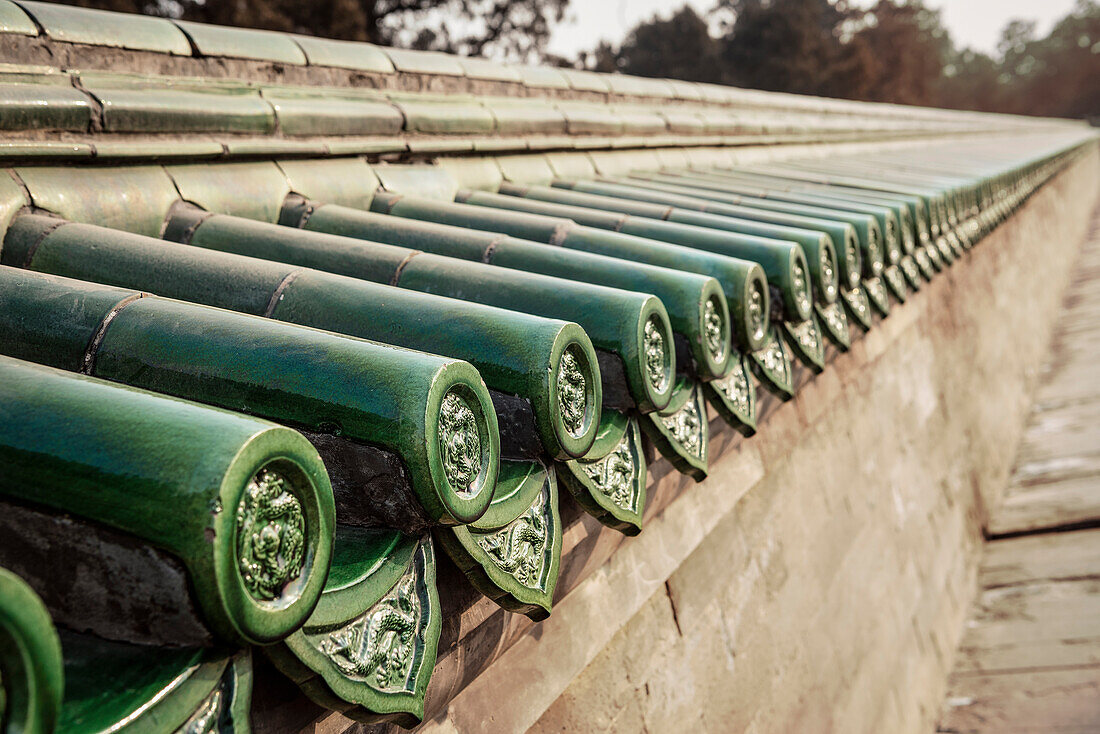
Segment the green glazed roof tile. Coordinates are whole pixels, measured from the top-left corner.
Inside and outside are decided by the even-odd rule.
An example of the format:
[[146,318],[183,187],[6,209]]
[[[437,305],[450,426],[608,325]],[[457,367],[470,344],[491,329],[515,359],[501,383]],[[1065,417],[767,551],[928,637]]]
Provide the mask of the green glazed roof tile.
[[529,87],[540,88],[570,89],[569,80],[558,70],[552,67],[541,66],[517,65],[513,67],[519,74],[524,84]]
[[450,55],[437,52],[382,47],[382,51],[386,54],[397,71],[405,72],[459,76],[463,76],[464,72],[456,57]]
[[547,101],[534,98],[487,98],[482,100],[482,104],[489,110],[496,122],[496,130],[503,135],[540,134],[560,134],[565,132],[566,124],[564,115]]
[[389,94],[390,99],[404,114],[406,122],[406,129],[411,132],[439,134],[466,133],[489,133],[493,131],[495,123],[492,114],[472,97],[463,96],[447,97],[399,94]]
[[697,113],[689,108],[682,108],[674,106],[666,106],[659,109],[659,113],[666,121],[669,131],[676,133],[703,133],[705,129],[704,121]]
[[390,192],[445,201],[453,201],[458,190],[458,185],[448,172],[436,166],[430,165],[373,165],[372,169],[385,189]]
[[209,211],[235,215],[270,222],[277,222],[285,199],[290,190],[285,175],[274,162],[181,165],[165,166],[165,170],[175,183],[181,197]]
[[[482,519],[468,526],[437,531],[436,537],[473,586],[504,608],[517,613],[523,613],[536,620],[543,620],[549,615],[559,572],[562,540],[556,475],[553,467],[546,469],[535,462],[523,477],[509,477],[509,472],[523,472],[527,462],[503,462],[501,468],[502,486],[519,485],[500,505],[508,505],[509,517],[499,517],[492,506]],[[531,551],[517,561],[510,539],[517,536],[524,537]],[[522,500],[521,511],[514,513],[515,500]],[[519,469],[512,469],[509,464],[517,465]]]
[[246,139],[228,139],[224,144],[227,154],[231,156],[307,155],[322,156],[327,153],[327,146],[324,142],[312,140],[299,140],[275,138],[260,138]]
[[67,633],[60,635],[65,659],[65,692],[58,729],[62,731],[108,731],[129,734],[145,731],[193,731],[195,722],[204,716],[233,725],[235,719],[247,718],[251,701],[252,678],[250,653],[246,651],[229,658],[220,651],[188,648],[162,648],[105,641],[92,636]]
[[467,78],[497,81],[520,82],[523,78],[514,68],[488,59],[477,57],[455,57]]
[[495,152],[519,150],[525,150],[529,148],[526,139],[511,137],[486,137],[484,138],[472,138],[473,151]]
[[602,75],[608,83],[612,93],[623,95],[670,97],[674,96],[671,88],[661,80],[651,79],[616,73]]
[[447,172],[461,189],[472,189],[496,192],[504,179],[497,159],[485,157],[471,157],[467,158],[442,158],[435,164]]
[[394,65],[380,47],[368,43],[345,41],[293,34],[291,37],[304,53],[310,65],[335,67],[383,73],[394,73]]
[[307,63],[305,54],[289,35],[269,31],[221,26],[189,21],[172,21],[189,37],[200,54],[211,57],[229,57],[278,62],[296,65],[303,65]]
[[611,91],[611,86],[606,79],[606,75],[590,71],[564,68],[558,70],[567,80],[572,89],[580,91],[591,91],[603,93],[607,93]]
[[394,135],[401,132],[403,125],[403,114],[380,95],[347,93],[342,90],[320,90],[270,87],[262,90],[263,97],[273,106],[282,132],[286,135]]
[[435,153],[471,152],[475,149],[473,139],[468,137],[457,136],[448,138],[426,137],[414,137],[406,140],[409,152],[420,154]]
[[622,149],[629,148],[648,147],[652,146],[657,138],[652,135],[640,136],[636,135],[628,136],[624,135],[612,139],[609,147],[613,149]]
[[3,170],[0,174],[0,248],[2,248],[3,236],[11,220],[18,211],[29,203],[23,190],[7,172]]
[[158,235],[171,204],[178,199],[178,193],[163,169],[157,166],[93,167],[22,167],[15,170],[31,194],[34,205],[76,222],[90,223],[152,236]]
[[34,18],[50,38],[60,41],[141,50],[146,50],[185,56],[191,56],[191,47],[186,36],[170,20],[135,14],[118,13],[26,0],[20,3],[24,10]]
[[607,149],[613,147],[614,143],[617,138],[600,136],[576,136],[571,139],[571,147],[576,150],[590,150]]
[[285,176],[292,191],[309,199],[361,209],[368,209],[374,192],[381,184],[369,165],[360,158],[336,158],[321,160],[287,160],[276,162]]
[[[340,528],[329,586],[311,617],[298,632],[266,650],[271,660],[317,704],[343,713],[354,720],[374,721],[385,720],[412,728],[424,714],[424,696],[436,659],[436,651],[442,621],[436,584],[436,561],[431,536],[418,540],[381,528]],[[355,643],[369,638],[376,629],[397,633],[385,655],[376,654],[384,648]]]
[[94,142],[96,159],[157,159],[180,158],[214,158],[222,156],[225,152],[221,143],[209,140],[105,140],[99,139]]
[[597,173],[594,163],[587,153],[563,152],[561,153],[547,153],[545,156],[556,177],[566,179],[588,179],[596,177]]
[[356,154],[404,152],[408,150],[404,137],[350,137],[343,139],[326,140],[324,144],[327,151],[330,155],[352,155]]
[[642,135],[664,133],[668,130],[666,119],[660,114],[656,108],[628,105],[622,105],[612,108],[612,113],[622,121],[624,134]]
[[601,135],[618,134],[622,132],[624,126],[622,120],[605,105],[591,103],[567,101],[558,101],[556,105],[558,110],[563,114],[566,120],[568,132],[573,135]]
[[546,136],[533,136],[526,139],[528,149],[533,150],[546,150],[569,149],[573,147],[574,138],[566,135],[550,135]]
[[600,152],[596,151],[589,155],[599,175],[604,176],[618,176],[641,170],[655,170],[659,168],[659,160],[653,151],[630,151]]
[[694,101],[698,101],[702,100],[702,93],[696,83],[674,79],[665,79],[664,82],[668,84],[676,98]]
[[505,179],[509,181],[524,184],[534,184],[545,185],[550,183],[555,177],[555,173],[546,157],[542,155],[532,155],[499,156],[496,160]]
[[85,143],[71,143],[47,141],[0,141],[0,159],[14,159],[37,158],[51,159],[60,158],[84,158],[91,157],[93,152],[92,145]]
[[40,130],[44,129],[78,131],[89,130],[92,118],[91,105],[86,95],[71,86],[52,83],[22,83],[10,84],[0,83],[0,130]]
[[[684,169],[689,168],[689,158],[685,151],[673,148],[656,151],[656,154],[660,169]],[[721,165],[717,162],[716,165]]]
[[275,113],[254,89],[244,84],[223,82],[219,80],[181,79],[93,73],[80,73],[81,84],[100,101],[103,109],[104,129],[114,132],[179,132],[183,133],[214,132],[267,134],[275,130]]
[[31,19],[20,7],[10,0],[0,0],[0,33],[10,33],[34,36],[38,34],[38,30]]

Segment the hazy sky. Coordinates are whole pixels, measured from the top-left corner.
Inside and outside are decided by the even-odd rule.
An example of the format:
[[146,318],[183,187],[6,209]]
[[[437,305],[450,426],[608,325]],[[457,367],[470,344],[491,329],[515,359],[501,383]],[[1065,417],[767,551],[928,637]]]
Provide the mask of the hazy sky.
[[[1074,4],[1074,0],[926,0],[927,6],[941,9],[944,23],[958,47],[967,46],[990,54],[994,53],[1001,30],[1009,20],[1017,18],[1038,20],[1040,34],[1045,34],[1054,22],[1068,13]],[[579,51],[592,49],[601,40],[608,40],[617,45],[634,25],[657,14],[666,17],[683,5],[682,0],[571,0],[566,20],[554,29],[548,51],[573,59]],[[687,0],[701,15],[715,5],[713,0]],[[869,5],[874,3],[864,0],[858,4]]]

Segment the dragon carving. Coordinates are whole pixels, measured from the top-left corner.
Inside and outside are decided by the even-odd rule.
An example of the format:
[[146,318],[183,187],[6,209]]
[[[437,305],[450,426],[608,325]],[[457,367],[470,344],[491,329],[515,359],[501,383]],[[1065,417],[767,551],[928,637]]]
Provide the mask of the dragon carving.
[[237,510],[237,540],[240,572],[245,586],[254,598],[269,602],[280,596],[287,583],[299,576],[303,569],[305,553],[305,523],[300,502],[288,489],[286,479],[274,471],[263,469],[253,477]]
[[318,647],[346,676],[372,681],[379,688],[384,689],[402,686],[407,676],[413,656],[415,639],[420,612],[420,603],[416,593],[414,573],[408,573],[387,595],[364,614],[342,629],[329,633]]
[[582,464],[583,470],[601,492],[607,496],[616,506],[633,511],[636,498],[634,477],[636,468],[635,461],[630,449],[630,438],[628,434],[608,455],[595,462]]
[[538,588],[541,583],[541,571],[543,564],[543,550],[547,542],[547,523],[543,515],[543,502],[537,502],[511,524],[497,531],[477,538],[479,545],[502,571],[511,575],[528,588]]

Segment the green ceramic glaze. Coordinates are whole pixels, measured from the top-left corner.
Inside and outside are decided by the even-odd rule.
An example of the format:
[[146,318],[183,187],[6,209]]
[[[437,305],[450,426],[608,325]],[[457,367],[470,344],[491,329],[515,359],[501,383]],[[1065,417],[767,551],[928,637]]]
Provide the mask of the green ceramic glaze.
[[[469,364],[225,310],[154,297],[131,291],[0,266],[0,353],[301,427],[316,432],[334,431],[347,440],[378,446],[399,454],[425,517],[415,522],[458,524],[476,519],[487,509],[499,460],[499,435],[490,397],[476,370]],[[448,405],[460,400],[473,422],[468,430],[454,430]]]
[[[347,277],[80,224],[62,224],[42,217],[22,216],[12,225],[5,240],[2,263],[26,263],[28,249],[37,242],[27,268],[119,286],[144,289],[164,295],[303,325],[466,360],[477,368],[489,388],[529,400],[539,438],[550,457],[584,456],[595,437],[595,425],[580,438],[570,433],[561,414],[556,387],[560,363],[567,352],[583,355],[594,386],[599,378],[595,351],[583,329],[575,324],[371,283]],[[434,434],[439,426],[429,425],[428,430]]]
[[646,499],[647,470],[638,421],[643,419],[629,417],[623,414],[609,411],[605,413],[591,458],[587,458],[559,463],[558,477],[583,509],[603,524],[629,535],[635,535],[641,531]]
[[708,419],[702,385],[681,379],[677,384],[672,403],[662,412],[641,417],[641,425],[661,454],[680,471],[691,476],[697,481],[702,481],[707,475],[709,436]]
[[[520,271],[503,271],[491,266],[389,245],[224,216],[213,215],[186,230],[193,245],[320,269],[412,290],[580,323],[597,349],[617,355],[625,367],[631,393],[640,410],[648,412],[667,404],[671,388],[664,374],[672,369],[675,350],[666,351],[658,380],[647,379],[647,363],[640,339],[646,325],[653,321],[670,344],[673,336],[662,303],[652,296]],[[583,363],[585,355],[577,351],[570,359],[581,392],[577,397],[576,420],[566,428],[577,437],[585,435],[598,421],[598,407],[602,401],[600,384],[588,382],[592,367]],[[728,331],[719,331],[723,346],[728,343]],[[725,368],[724,357],[716,367]],[[569,385],[559,380],[559,389]]]
[[771,392],[784,400],[788,400],[794,396],[793,378],[789,352],[778,332],[781,325],[777,325],[769,332],[769,340],[763,348],[748,355],[748,361],[752,371]]
[[175,555],[186,567],[198,606],[209,628],[224,639],[249,644],[270,643],[287,635],[304,621],[319,598],[331,551],[334,508],[331,489],[320,456],[299,433],[263,421],[0,356],[0,398],[8,418],[0,429],[0,461],[7,469],[0,478],[0,492],[13,499],[29,501],[112,527]]
[[441,625],[441,612],[436,586],[436,564],[431,537],[418,538],[383,529],[339,528],[337,534],[330,575],[318,606],[303,627],[281,643],[264,649],[273,662],[315,702],[364,723],[388,721],[412,728],[424,715],[424,694],[434,666]]
[[851,345],[851,341],[849,329],[849,321],[843,304],[839,301],[825,306],[815,304],[815,317],[824,336],[841,351],[848,351]]
[[[577,249],[669,267],[683,268],[714,275],[721,282],[725,280],[715,271],[715,267],[728,267],[728,257],[738,257],[729,252],[692,251],[698,243],[695,239],[691,248],[612,231],[576,224],[572,220],[529,213],[490,209],[457,203],[431,202],[381,194],[372,205],[375,210],[408,217],[495,231],[557,245],[570,249]],[[788,248],[785,253],[774,253],[761,264],[770,281],[778,283],[784,294],[784,304],[796,310],[801,306],[809,312],[809,281],[804,282],[803,291],[798,291],[798,270],[808,271],[803,255]]]
[[747,360],[747,356],[737,355],[735,366],[725,378],[703,384],[704,394],[707,400],[728,423],[745,436],[750,436],[756,433],[756,399],[755,386]]
[[864,279],[862,290],[866,293],[867,297],[875,312],[884,317],[889,315],[891,307],[887,288],[882,277]]
[[252,679],[251,653],[247,650],[233,654],[214,649],[149,647],[106,641],[90,635],[63,632],[61,638],[65,661],[66,691],[57,731],[78,734],[153,734],[161,732],[180,734],[247,734],[250,730]]
[[841,302],[850,319],[864,332],[868,331],[874,322],[869,298],[865,289],[861,286],[850,290],[842,290],[841,295]]
[[824,336],[816,315],[809,320],[797,323],[784,322],[777,327],[795,355],[801,362],[815,373],[823,372],[825,365],[825,349]]
[[[480,261],[494,265],[656,295],[666,307],[674,331],[684,336],[692,348],[700,376],[705,379],[714,370],[722,370],[720,356],[702,350],[702,335],[706,330],[704,315],[709,300],[715,302],[715,308],[721,316],[721,301],[725,299],[730,315],[732,337],[735,342],[754,344],[760,324],[757,314],[745,305],[752,303],[751,294],[757,294],[757,305],[763,305],[761,313],[766,314],[769,306],[766,280],[763,272],[756,264],[730,261],[722,272],[723,282],[702,274],[559,247],[508,236],[461,227],[354,210],[314,203],[307,217],[285,222],[308,229],[414,248],[435,254]],[[720,300],[716,294],[724,290]]]
[[[678,244],[761,264],[772,286],[777,287],[783,295],[781,304],[795,318],[806,317],[810,300],[809,282],[795,273],[798,268],[807,273],[810,267],[803,253],[801,262],[795,265],[773,255],[760,256],[759,245],[790,247],[791,243],[778,243],[774,240],[726,231],[716,231],[711,222],[715,217],[688,211],[681,212],[670,207],[649,202],[574,190],[565,187],[579,185],[560,181],[555,187],[503,185],[502,190],[512,197],[499,197],[500,202],[518,198],[520,203],[508,202],[508,206],[523,208],[554,206],[554,210],[590,225],[626,232],[672,244]],[[752,300],[744,301],[744,291],[729,300],[736,319],[739,301],[742,315],[751,309]],[[755,349],[763,344],[763,329],[754,328],[754,339],[741,342],[742,348]],[[797,290],[799,281],[805,281],[802,291]],[[693,217],[701,218],[702,227],[699,222],[691,221]]]
[[5,569],[0,568],[0,731],[4,734],[48,734],[54,730],[59,717],[64,678],[60,643],[46,607],[30,587],[18,577]]
[[[768,198],[777,198],[873,214],[877,216],[888,246],[890,242],[892,226],[896,221],[897,235],[905,252],[912,252],[920,238],[920,231],[910,203],[901,198],[892,198],[885,192],[824,185],[761,173],[736,170],[720,170],[713,175],[726,187],[731,182],[737,182],[736,186],[740,187],[742,182],[748,185],[765,187]],[[894,216],[893,222],[879,213],[884,210]]]
[[[652,221],[646,228],[651,236],[737,257],[744,257],[761,263],[772,284],[784,289],[784,305],[790,309],[791,318],[808,318],[809,297],[797,292],[797,278],[783,253],[796,246],[804,252],[801,267],[812,277],[813,293],[820,302],[829,303],[835,300],[839,277],[837,255],[831,239],[825,234],[800,228],[747,220],[710,212],[710,208],[717,205],[675,194],[605,181],[556,181],[554,187],[601,196],[600,205],[617,209],[629,206],[612,202],[622,200],[662,205],[664,225]],[[776,253],[770,257],[763,255],[769,248]]]
[[896,263],[902,253],[895,237],[892,248],[885,247],[883,233],[878,222],[872,215],[798,203],[780,202],[768,198],[720,191],[691,180],[668,176],[645,176],[619,180],[626,184],[641,182],[646,187],[715,202],[720,208],[707,207],[706,211],[739,218],[807,229],[822,229],[837,243],[843,244],[837,258],[850,284],[861,271],[862,259],[866,259],[869,266],[876,262]]
[[[746,203],[754,207],[829,217],[841,212],[849,212],[869,215],[874,217],[882,236],[886,253],[894,250],[912,252],[912,242],[906,249],[896,213],[886,206],[870,204],[835,196],[826,196],[802,193],[782,188],[763,185],[741,178],[716,172],[697,172],[693,171],[662,174],[638,174],[632,177],[653,180],[662,180],[694,187],[743,196]],[[855,227],[862,221],[858,218],[848,221]]]
[[507,610],[525,614],[536,621],[549,617],[560,564],[562,533],[558,504],[557,482],[554,469],[527,462],[505,462],[502,466],[502,480],[498,494],[490,511],[476,523],[463,527],[437,531],[435,537],[455,563],[465,574],[475,588]]

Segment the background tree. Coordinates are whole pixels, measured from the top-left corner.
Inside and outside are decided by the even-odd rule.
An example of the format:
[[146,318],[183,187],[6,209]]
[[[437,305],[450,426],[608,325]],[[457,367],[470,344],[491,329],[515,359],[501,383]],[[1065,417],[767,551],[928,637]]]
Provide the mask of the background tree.
[[942,24],[939,11],[927,8],[922,3],[893,0],[882,0],[864,13],[858,21],[860,27],[849,43],[864,44],[871,60],[865,70],[864,88],[856,97],[866,100],[923,105],[935,105],[938,83],[944,74],[945,61],[953,55],[954,48]]
[[[686,5],[666,20],[655,18],[649,22],[638,25],[627,37],[613,60],[613,69],[635,75],[655,77],[662,76],[701,82],[718,82],[722,80],[719,42],[710,35],[707,23],[693,8]],[[606,57],[610,48],[605,44],[602,50]]]
[[71,0],[71,4],[127,12],[136,12],[227,25],[242,26],[407,47],[445,51],[469,55],[490,55],[515,60],[534,61],[540,57],[554,24],[561,21],[569,0],[106,0],[105,0]]
[[[1039,39],[1034,22],[1014,20],[1005,27],[996,57],[966,49],[957,49],[942,24],[939,12],[927,7],[922,0],[880,0],[866,9],[851,7],[846,0],[718,0],[711,17],[724,19],[713,36],[705,19],[686,7],[667,20],[655,18],[635,26],[619,49],[604,41],[593,53],[582,54],[577,65],[598,70],[716,82],[751,88],[886,102],[1038,115],[1100,118],[1100,3],[1096,0],[1078,0],[1072,12],[1056,24],[1047,36]],[[709,62],[715,52],[719,62]]]

